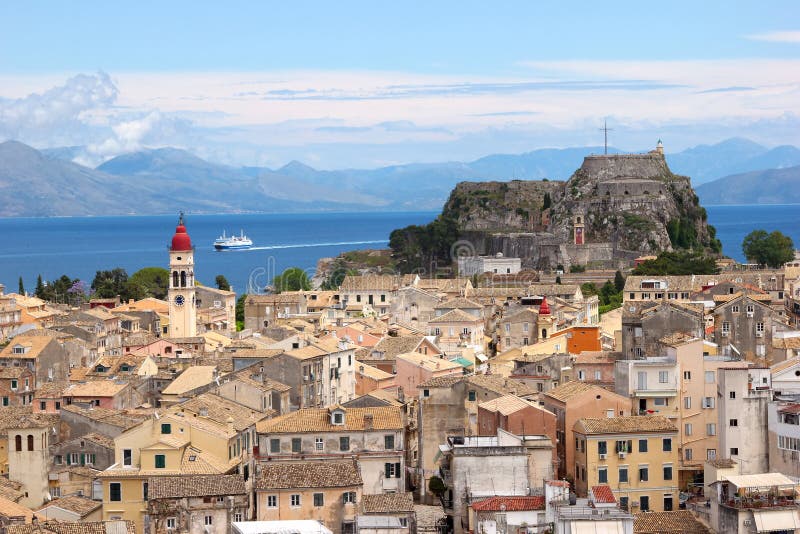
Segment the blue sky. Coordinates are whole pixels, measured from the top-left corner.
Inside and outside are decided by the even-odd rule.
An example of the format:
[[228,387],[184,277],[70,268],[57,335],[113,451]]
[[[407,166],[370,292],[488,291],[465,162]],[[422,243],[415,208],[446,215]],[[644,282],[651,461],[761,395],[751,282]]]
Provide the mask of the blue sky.
[[169,2],[4,2],[0,6],[0,139],[15,138],[38,146],[85,145],[80,161],[93,164],[123,152],[156,146],[179,146],[224,163],[278,166],[294,158],[325,168],[476,158],[492,152],[520,152],[540,147],[597,144],[597,128],[605,117],[615,126],[615,144],[625,149],[645,149],[661,136],[672,150],[741,135],[769,145],[800,144],[800,10],[794,2],[550,2]]

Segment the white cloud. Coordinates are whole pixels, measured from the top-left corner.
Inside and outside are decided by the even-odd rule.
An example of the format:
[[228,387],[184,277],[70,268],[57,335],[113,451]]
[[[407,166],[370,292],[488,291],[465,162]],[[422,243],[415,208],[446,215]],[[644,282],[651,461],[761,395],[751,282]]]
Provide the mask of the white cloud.
[[800,30],[794,30],[790,31],[774,31],[747,35],[746,38],[750,40],[783,43],[800,43]]

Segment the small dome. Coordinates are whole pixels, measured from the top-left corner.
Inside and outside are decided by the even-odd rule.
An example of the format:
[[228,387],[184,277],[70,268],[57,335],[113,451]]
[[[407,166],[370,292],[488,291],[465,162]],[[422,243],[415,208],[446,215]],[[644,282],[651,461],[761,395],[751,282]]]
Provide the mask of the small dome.
[[171,246],[171,251],[188,251],[192,250],[192,245],[190,237],[187,232],[183,220],[183,213],[181,213],[178,225],[177,225],[174,236],[172,237]]
[[496,258],[503,258],[503,254],[502,252],[498,252],[497,254],[496,252]]
[[539,315],[550,315],[551,313],[550,309],[545,296],[542,300],[539,310]]

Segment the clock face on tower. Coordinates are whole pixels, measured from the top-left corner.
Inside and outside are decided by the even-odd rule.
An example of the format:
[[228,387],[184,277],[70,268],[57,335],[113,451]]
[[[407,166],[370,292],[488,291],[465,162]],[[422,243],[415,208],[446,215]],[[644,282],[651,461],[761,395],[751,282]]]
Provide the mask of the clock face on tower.
[[183,295],[179,295],[175,297],[174,301],[177,306],[181,306],[184,304],[185,300],[184,296]]

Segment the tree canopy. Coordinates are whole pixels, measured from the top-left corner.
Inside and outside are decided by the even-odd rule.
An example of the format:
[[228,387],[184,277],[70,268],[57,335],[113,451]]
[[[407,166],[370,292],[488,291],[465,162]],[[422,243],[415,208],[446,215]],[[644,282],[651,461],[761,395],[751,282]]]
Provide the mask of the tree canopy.
[[297,291],[302,290],[306,291],[311,289],[312,285],[308,276],[305,271],[298,267],[292,267],[282,271],[284,272],[273,279],[273,284],[275,292],[279,293],[285,291]]
[[159,267],[146,267],[141,269],[132,275],[129,280],[126,288],[129,294],[134,295],[142,295],[145,297],[151,297],[164,300],[167,296],[169,281],[169,270]]
[[745,256],[748,260],[756,263],[774,268],[778,268],[794,258],[794,245],[791,238],[776,230],[768,234],[765,230],[758,229],[753,231],[744,238],[742,245],[742,249]]
[[632,274],[637,275],[678,275],[701,274],[717,274],[718,270],[715,259],[698,252],[684,251],[677,251],[673,252],[662,252],[656,259],[643,262],[634,269]]
[[224,275],[220,274],[216,276],[215,281],[218,289],[226,291],[230,291],[230,285],[228,281]]
[[45,284],[42,280],[40,275],[37,279],[37,286],[34,294],[36,297],[49,302],[55,302],[76,305],[83,301],[86,297],[84,284],[78,279],[73,279],[66,275],[62,275],[61,277]]

